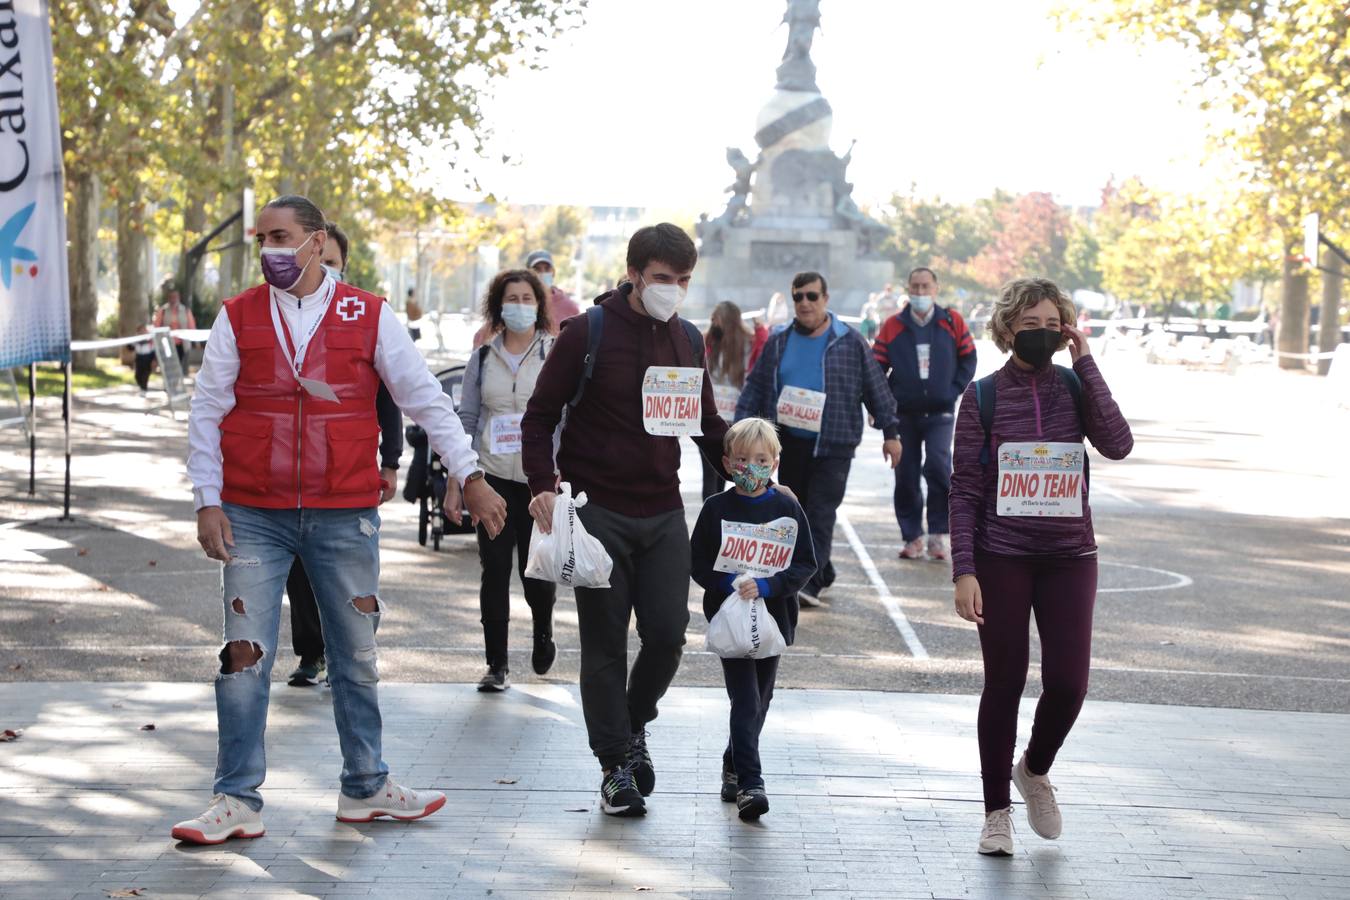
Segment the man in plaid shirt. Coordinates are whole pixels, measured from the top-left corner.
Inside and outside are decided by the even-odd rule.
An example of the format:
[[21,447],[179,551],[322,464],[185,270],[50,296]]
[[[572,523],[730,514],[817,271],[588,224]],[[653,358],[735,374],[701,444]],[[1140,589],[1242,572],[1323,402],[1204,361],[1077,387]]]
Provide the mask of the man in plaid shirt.
[[802,272],[792,278],[792,297],[795,317],[790,326],[771,337],[747,379],[736,409],[736,418],[761,417],[777,422],[783,444],[778,479],[795,493],[805,509],[819,569],[798,596],[803,606],[819,606],[821,593],[836,580],[830,559],[835,518],[845,493],[849,469],[863,432],[863,404],[884,436],[883,455],[893,469],[901,458],[895,398],[863,335],[829,312],[826,279],[817,272]]

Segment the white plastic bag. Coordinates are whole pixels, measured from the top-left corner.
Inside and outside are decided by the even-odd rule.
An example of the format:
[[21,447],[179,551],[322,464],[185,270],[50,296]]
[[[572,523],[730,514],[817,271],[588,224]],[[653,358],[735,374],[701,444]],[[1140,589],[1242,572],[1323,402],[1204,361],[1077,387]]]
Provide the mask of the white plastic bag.
[[[783,654],[786,644],[777,623],[768,610],[765,597],[746,601],[734,591],[724,602],[710,622],[706,634],[706,649],[723,658],[763,659]],[[740,575],[732,584],[737,589],[743,581],[752,580],[748,575]]]
[[536,524],[533,529],[525,574],[529,577],[552,582],[568,587],[595,588],[608,588],[613,564],[602,543],[586,531],[576,511],[588,502],[584,492],[573,499],[570,484],[565,481],[555,502],[551,534],[543,534]]

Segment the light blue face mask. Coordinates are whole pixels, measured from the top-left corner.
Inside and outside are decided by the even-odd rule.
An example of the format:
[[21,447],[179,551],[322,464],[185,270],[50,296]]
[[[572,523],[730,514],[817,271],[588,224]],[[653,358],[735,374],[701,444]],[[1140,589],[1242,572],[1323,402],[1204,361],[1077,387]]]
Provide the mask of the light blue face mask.
[[546,272],[544,273],[539,273],[537,276],[545,288],[547,289],[552,287],[554,283],[554,276],[552,272]]
[[514,303],[503,303],[501,313],[503,322],[510,331],[518,333],[526,332],[536,325],[538,317],[538,310],[536,306]]
[[925,295],[914,295],[910,294],[908,298],[909,303],[913,310],[920,315],[926,315],[933,308],[934,302],[934,297]]

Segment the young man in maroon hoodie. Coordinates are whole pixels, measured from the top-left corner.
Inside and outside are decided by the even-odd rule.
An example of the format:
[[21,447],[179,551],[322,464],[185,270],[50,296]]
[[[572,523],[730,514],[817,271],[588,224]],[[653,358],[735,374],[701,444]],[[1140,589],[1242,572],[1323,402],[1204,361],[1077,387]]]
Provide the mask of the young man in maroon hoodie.
[[[655,779],[644,726],[657,717],[657,705],[678,670],[689,617],[690,552],[679,479],[680,435],[692,436],[708,460],[721,471],[722,441],[728,425],[719,416],[694,329],[677,315],[698,257],[693,241],[678,227],[667,223],[640,229],[630,240],[627,252],[628,283],[596,300],[599,309],[568,321],[541,372],[522,422],[524,470],[534,497],[529,510],[542,532],[550,532],[558,478],[589,498],[578,514],[587,531],[602,542],[614,563],[608,589],[576,589],[581,650],[580,689],[590,745],[604,771],[601,788],[602,810],[613,816],[641,816]],[[628,620],[635,613],[641,644],[630,675],[627,664]],[[553,435],[566,408],[567,414],[555,465]],[[590,331],[598,321],[599,346],[591,348]],[[587,355],[592,355],[592,369],[587,379]]]

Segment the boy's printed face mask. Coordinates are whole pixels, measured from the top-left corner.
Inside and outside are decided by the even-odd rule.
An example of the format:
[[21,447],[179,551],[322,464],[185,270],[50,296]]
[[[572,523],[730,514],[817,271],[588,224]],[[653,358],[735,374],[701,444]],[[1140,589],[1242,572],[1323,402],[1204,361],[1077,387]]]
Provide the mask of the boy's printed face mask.
[[734,484],[739,488],[749,493],[753,493],[766,485],[772,476],[773,466],[766,464],[760,464],[745,462],[737,462],[732,465],[729,473]]

